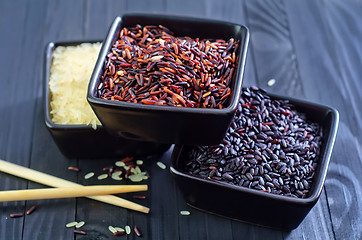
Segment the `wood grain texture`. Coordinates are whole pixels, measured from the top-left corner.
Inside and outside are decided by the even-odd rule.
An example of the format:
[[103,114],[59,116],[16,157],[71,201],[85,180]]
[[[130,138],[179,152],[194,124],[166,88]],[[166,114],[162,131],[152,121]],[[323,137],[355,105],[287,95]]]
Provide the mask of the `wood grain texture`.
[[132,13],[132,12],[137,13],[143,12],[146,13],[160,13],[165,11],[166,7],[166,0],[156,0],[152,1],[144,0],[139,0],[135,1],[131,0],[127,0],[126,2],[126,6],[127,12]]
[[84,39],[104,40],[109,27],[115,16],[112,16],[111,9],[108,4],[104,4],[104,2],[100,1],[86,1],[84,4],[85,13],[84,20]]
[[323,7],[325,10],[325,16],[327,27],[326,29],[328,38],[333,39],[328,47],[332,47],[329,49],[333,56],[334,65],[338,74],[338,77],[345,90],[345,98],[349,98],[347,102],[350,108],[355,109],[354,113],[356,117],[351,124],[355,124],[355,133],[358,137],[362,135],[362,123],[360,120],[362,117],[362,96],[359,91],[362,85],[361,81],[362,71],[362,19],[361,15],[362,9],[362,5],[361,1],[353,1],[349,0],[343,5],[341,1],[332,0],[330,1],[324,1]]
[[[302,97],[303,91],[299,78],[297,66],[296,58],[290,36],[289,25],[283,2],[279,1],[246,1],[247,14],[248,18],[248,25],[251,31],[251,42],[253,46],[253,51],[255,58],[255,65],[257,72],[258,86],[264,88],[270,92],[297,97]],[[267,84],[270,79],[275,79],[276,83],[269,88]]]
[[165,3],[165,7],[166,13],[185,16],[204,17],[206,12],[207,6],[207,1],[184,0],[181,2],[170,0],[166,0]]
[[[34,85],[37,89],[34,129],[30,164],[31,168],[63,178],[72,181],[76,181],[76,175],[68,170],[67,167],[75,162],[62,156],[45,126],[44,121],[42,91],[43,83],[42,70],[45,45],[50,41],[58,40],[70,40],[82,38],[84,31],[79,31],[78,27],[81,26],[82,18],[82,6],[81,2],[66,6],[56,1],[49,2],[45,1],[41,4],[31,4],[27,9],[29,16],[29,31],[28,36],[35,35],[31,40],[29,48],[34,50],[33,59],[34,65],[32,71],[34,75]],[[26,210],[35,204],[38,208],[31,216],[25,216],[23,235],[23,239],[50,239],[56,236],[65,239],[71,239],[74,235],[72,230],[64,227],[66,223],[74,221],[76,201],[73,197],[72,199],[59,199],[49,200],[27,201]],[[42,187],[42,185],[30,182],[28,188],[37,188]],[[54,21],[54,18],[62,19],[62,21]]]
[[[44,124],[42,110],[42,77],[41,72],[43,52],[46,42],[53,41],[103,39],[115,16],[128,12],[164,13],[223,20],[244,24],[250,28],[251,36],[243,86],[256,85],[274,93],[306,99],[335,107],[340,111],[341,123],[324,189],[318,202],[298,228],[290,232],[269,229],[216,216],[194,209],[186,204],[168,169],[162,170],[155,163],[160,160],[168,166],[172,149],[160,156],[147,159],[145,155],[143,169],[150,173],[151,178],[143,183],[149,184],[146,200],[132,199],[133,193],[117,195],[151,208],[151,212],[147,215],[83,198],[0,203],[0,239],[115,239],[107,226],[137,225],[143,234],[142,239],[282,239],[360,239],[362,235],[362,150],[361,98],[362,56],[361,44],[362,34],[362,0],[339,0],[310,1],[260,0],[255,1],[239,0],[222,1],[214,0],[193,1],[147,0],[101,1],[91,0],[69,1],[50,1],[40,0],[36,2],[2,0],[0,4],[0,71],[2,75],[0,93],[0,157],[15,163],[86,185],[97,184],[114,184],[119,182],[109,179],[99,181],[95,177],[86,181],[82,176],[91,171],[101,174],[103,167],[114,164],[115,159],[68,159],[60,153]],[[0,172],[0,190],[44,187]],[[86,236],[75,235],[72,229],[65,228],[65,224],[74,220],[87,222],[82,229],[88,232]],[[16,219],[9,219],[9,213],[25,211],[33,205],[39,207],[32,215]],[[68,171],[68,165],[78,166],[82,171],[78,173]],[[191,216],[180,216],[181,209],[191,211]],[[273,77],[277,83],[270,87],[266,83]],[[139,239],[133,234],[121,238]]]
[[[360,94],[355,94],[361,87],[361,54],[360,56],[361,28],[360,23],[362,19],[360,14],[361,10],[361,2],[356,1],[346,4],[336,1],[324,1],[322,2],[305,3],[299,2],[295,4],[286,3],[292,28],[292,33],[295,44],[296,52],[305,91],[308,98],[335,107],[340,113],[340,126],[325,185],[328,207],[331,215],[332,229],[336,239],[361,239],[361,234],[361,184],[362,180],[360,172],[362,162],[361,145],[361,107]],[[316,23],[312,25],[298,19],[304,17]],[[306,9],[303,13],[300,9]]]
[[[32,130],[34,119],[34,111],[37,87],[34,83],[35,79],[31,68],[38,67],[33,61],[33,54],[36,54],[37,49],[30,49],[31,45],[36,41],[36,38],[30,39],[28,43],[25,43],[29,30],[27,29],[31,24],[26,21],[30,17],[27,12],[28,4],[23,2],[1,1],[0,6],[1,24],[0,22],[1,32],[0,49],[1,53],[0,68],[1,73],[0,104],[0,157],[8,161],[26,166],[29,166],[30,153],[31,149]],[[10,219],[9,214],[15,212],[23,212],[25,209],[25,201],[6,203],[0,203],[0,239],[21,239],[24,222],[24,218]],[[0,174],[0,190],[8,190],[25,189],[27,186],[27,181],[1,173]],[[15,12],[23,17],[17,18],[12,17]]]

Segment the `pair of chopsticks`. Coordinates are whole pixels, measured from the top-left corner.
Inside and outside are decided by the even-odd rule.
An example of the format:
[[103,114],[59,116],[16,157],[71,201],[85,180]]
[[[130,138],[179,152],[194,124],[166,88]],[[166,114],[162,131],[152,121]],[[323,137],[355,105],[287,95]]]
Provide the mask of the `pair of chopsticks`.
[[106,194],[124,193],[126,192],[147,191],[147,185],[122,185],[116,186],[112,185],[92,186],[85,186],[47,174],[8,162],[0,159],[0,171],[19,177],[26,179],[45,185],[56,188],[43,189],[23,190],[0,191],[0,202],[7,201],[32,200],[37,199],[67,198],[68,197],[86,197],[95,200],[110,204],[145,213],[149,213],[150,209],[146,207],[121,198]]

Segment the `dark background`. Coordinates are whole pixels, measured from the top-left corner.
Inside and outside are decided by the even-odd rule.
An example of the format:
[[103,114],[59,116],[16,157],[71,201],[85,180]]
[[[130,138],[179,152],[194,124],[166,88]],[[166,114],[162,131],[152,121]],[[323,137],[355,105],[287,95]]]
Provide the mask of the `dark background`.
[[[158,0],[100,1],[62,1],[34,1],[0,0],[0,158],[15,163],[84,184],[100,184],[97,180],[84,181],[83,174],[92,170],[97,171],[114,160],[86,160],[68,159],[60,153],[44,124],[42,98],[42,67],[45,45],[50,41],[62,41],[103,39],[110,24],[115,16],[128,12],[164,13],[224,20],[243,24],[249,27],[251,35],[243,86],[257,85],[272,93],[304,99],[334,107],[340,111],[340,125],[324,189],[318,202],[298,228],[290,232],[268,229],[213,216],[188,207],[185,203],[168,170],[162,170],[154,163],[159,160],[169,165],[171,150],[159,158],[147,161],[145,168],[150,172],[148,199],[137,201],[151,208],[151,213],[147,215],[108,205],[84,198],[0,203],[0,239],[115,239],[107,229],[109,225],[120,226],[137,224],[143,233],[143,239],[342,239],[362,239],[362,152],[361,148],[362,134],[362,98],[360,92],[362,84],[362,0],[351,0],[289,1],[285,0],[261,1],[234,0],[226,1],[189,0],[175,1]],[[0,172],[0,190],[38,188],[42,186]],[[87,222],[83,229],[89,232],[87,236],[74,236],[72,230],[65,228],[65,224],[74,220]],[[32,215],[15,219],[8,218],[10,213],[23,211],[36,204],[38,208]],[[83,170],[79,175],[66,169],[70,165],[78,166]],[[190,210],[191,216],[180,216],[179,210]],[[276,84],[269,88],[267,83],[271,78],[276,80]],[[135,234],[118,238],[136,239]],[[132,199],[125,193],[125,198]],[[105,181],[101,184],[113,183]]]

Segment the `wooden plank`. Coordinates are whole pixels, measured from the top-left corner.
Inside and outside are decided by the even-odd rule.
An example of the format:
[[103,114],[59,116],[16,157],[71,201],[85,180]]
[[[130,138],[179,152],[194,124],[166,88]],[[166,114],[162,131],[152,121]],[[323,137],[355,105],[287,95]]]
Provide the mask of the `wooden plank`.
[[[26,209],[29,209],[33,205],[37,206],[37,210],[29,216],[25,217],[24,233],[23,234],[24,239],[50,239],[55,236],[58,236],[64,239],[68,239],[73,237],[73,230],[65,228],[65,224],[75,220],[75,212],[76,198],[69,198],[67,199],[37,200],[26,202]],[[37,105],[35,121],[32,152],[31,155],[31,168],[43,172],[65,179],[76,182],[76,173],[71,172],[66,168],[71,165],[76,165],[76,162],[68,159],[61,154],[49,133],[44,124],[42,108],[42,101],[40,98]],[[45,187],[42,185],[30,182],[28,186],[31,189]],[[47,231],[42,230],[47,228]]]
[[126,3],[126,7],[128,12],[133,13],[133,12],[136,13],[142,12],[147,13],[157,13],[164,12],[166,7],[165,0],[155,0],[151,1],[145,0],[141,0],[135,1],[131,0],[127,0]]
[[100,1],[85,1],[85,7],[86,9],[84,26],[85,30],[85,39],[92,39],[101,40],[105,39],[108,30],[112,22],[116,16],[122,15],[126,10],[126,1],[113,1],[115,0],[106,2]]
[[205,17],[207,6],[206,1],[205,0],[201,1],[187,0],[183,0],[182,2],[170,0],[166,0],[165,3],[165,7],[167,14],[172,14],[186,16],[201,17]]
[[[30,167],[34,169],[76,182],[76,174],[75,174],[66,169],[71,164],[77,164],[74,160],[70,161],[61,154],[45,126],[44,121],[42,91],[43,82],[41,70],[46,42],[72,39],[78,32],[82,34],[83,30],[73,23],[83,18],[78,16],[81,13],[82,5],[78,3],[71,4],[61,1],[53,1],[40,4],[32,4],[27,8],[28,18],[26,26],[25,35],[28,40],[26,44],[27,49],[33,49],[33,53],[29,52],[29,58],[36,58],[28,65],[31,69],[27,75],[32,79],[34,79],[33,84],[37,91],[37,104],[35,110],[35,114],[34,133],[32,143],[31,160]],[[31,215],[25,217],[23,239],[50,239],[56,236],[64,239],[68,239],[74,236],[72,229],[65,228],[65,224],[75,220],[75,208],[76,200],[74,199],[61,199],[30,201],[26,203],[26,209],[30,208],[32,205],[36,205],[38,209]],[[29,182],[28,188],[39,188],[44,186],[34,183]],[[44,22],[44,19],[49,19],[48,23]],[[62,24],[66,25],[66,28],[59,26]],[[68,8],[73,10],[63,11]]]
[[[340,126],[325,185],[326,192],[331,220],[333,224],[333,232],[336,239],[361,239],[361,229],[360,224],[362,216],[360,209],[362,205],[360,188],[362,179],[361,174],[361,161],[362,157],[360,143],[361,139],[360,116],[360,96],[357,89],[361,88],[360,75],[360,69],[361,55],[357,56],[360,49],[361,29],[357,22],[361,22],[361,7],[360,3],[349,1],[341,6],[341,2],[334,1],[318,2],[298,2],[292,5],[286,0],[286,6],[288,10],[290,23],[292,27],[292,35],[295,46],[303,87],[308,98],[321,103],[330,105],[338,109],[340,113]],[[300,21],[301,17],[310,21]],[[343,40],[347,40],[347,44],[341,44]]]
[[348,96],[347,101],[347,107],[352,110],[356,117],[353,121],[351,126],[355,126],[357,136],[362,136],[362,123],[360,120],[362,117],[362,96],[359,91],[362,86],[361,78],[362,74],[362,25],[361,27],[362,18],[361,14],[362,10],[362,1],[350,1],[342,2],[334,0],[325,1],[323,5],[325,11],[324,15],[327,27],[326,28],[326,34],[333,39],[327,47],[331,47],[330,51],[334,57],[333,59],[340,83],[345,91],[344,93],[344,97]]
[[[316,2],[307,6],[301,2],[295,5],[288,5],[291,13],[290,18],[295,30],[293,36],[296,46],[301,73],[307,94],[312,96],[315,100],[336,107],[340,112],[340,126],[325,186],[334,232],[336,239],[360,239],[362,231],[360,225],[362,215],[360,210],[362,205],[361,196],[361,162],[362,156],[360,143],[361,135],[360,119],[361,115],[360,109],[361,97],[357,89],[361,88],[360,76],[361,64],[360,48],[361,30],[357,22],[361,22],[361,5],[351,1],[343,5],[336,1],[329,1],[324,3]],[[305,17],[317,24],[305,25],[301,22],[295,21],[300,15],[299,8],[309,8]],[[307,46],[310,50],[308,55],[304,50]],[[319,14],[315,14],[317,9],[323,9]],[[308,38],[309,34],[313,34],[313,38]],[[328,91],[321,91],[321,89],[328,89]]]
[[[0,39],[1,62],[0,69],[3,74],[2,78],[2,85],[0,92],[2,98],[0,102],[1,118],[0,117],[1,129],[0,141],[1,145],[1,157],[7,160],[19,163],[29,161],[22,158],[25,152],[29,152],[29,144],[19,145],[18,139],[27,140],[31,138],[31,132],[26,130],[31,130],[33,113],[29,108],[34,107],[35,101],[27,101],[34,95],[34,89],[31,79],[25,82],[23,72],[18,69],[24,69],[27,63],[25,58],[27,50],[24,45],[25,36],[24,35],[25,28],[24,19],[20,18],[9,22],[5,21],[0,27],[4,37]],[[21,14],[26,15],[26,5],[18,3],[18,4],[7,1],[5,6],[1,6],[1,15],[11,19],[13,9],[16,10]],[[25,131],[22,135],[18,134],[20,130]],[[23,119],[30,119],[30,121],[24,122]],[[13,148],[17,146],[21,148]]]
[[45,42],[56,41],[73,41],[85,39],[84,38],[86,32],[85,23],[86,25],[85,10],[85,1],[78,1],[73,4],[67,1],[62,1],[56,0],[48,3],[48,6],[44,20],[44,36]]
[[[149,239],[171,239],[175,236],[180,236],[179,223],[183,220],[179,218],[179,209],[175,183],[169,171],[169,162],[172,150],[172,148],[160,157],[160,159],[152,159],[148,168],[151,176],[149,180],[150,186],[151,213],[148,217],[149,225]],[[155,165],[157,161],[163,162],[168,168],[164,170]]]
[[[35,91],[36,87],[32,78],[28,79],[25,74],[28,73],[33,65],[27,63],[30,59],[29,50],[25,45],[26,35],[25,33],[26,29],[27,5],[22,2],[6,1],[1,1],[0,6],[0,13],[1,17],[0,30],[2,34],[0,41],[0,71],[2,72],[0,94],[1,98],[0,103],[0,157],[8,161],[26,166],[29,166],[29,158],[34,114],[33,110],[35,103]],[[24,218],[11,219],[8,214],[15,212],[23,212],[25,208],[25,201],[9,202],[0,204],[0,239],[21,239]],[[0,190],[6,190],[25,189],[28,182],[15,177],[0,173]],[[21,17],[14,18],[14,13],[19,14]]]

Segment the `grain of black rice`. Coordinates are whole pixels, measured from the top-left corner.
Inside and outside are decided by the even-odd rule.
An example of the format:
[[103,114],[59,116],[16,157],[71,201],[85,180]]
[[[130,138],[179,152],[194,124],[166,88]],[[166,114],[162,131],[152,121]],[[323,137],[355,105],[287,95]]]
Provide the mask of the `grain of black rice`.
[[254,87],[249,88],[243,88],[242,93],[237,111],[225,137],[220,145],[212,146],[201,146],[193,148],[189,153],[189,160],[185,162],[184,168],[191,174],[214,181],[221,181],[266,192],[292,197],[304,198],[308,196],[319,160],[320,150],[322,143],[322,129],[319,124],[309,121],[303,113],[297,112],[294,106],[288,100],[274,99],[270,98],[264,90]]

